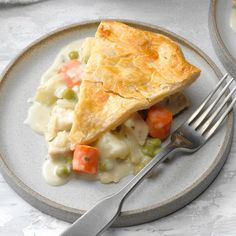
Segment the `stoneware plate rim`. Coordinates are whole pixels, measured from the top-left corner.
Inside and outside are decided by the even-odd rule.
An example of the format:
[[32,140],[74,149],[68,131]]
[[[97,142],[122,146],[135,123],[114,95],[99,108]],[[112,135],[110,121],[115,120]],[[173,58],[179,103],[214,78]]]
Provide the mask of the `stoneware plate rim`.
[[217,27],[216,12],[217,4],[218,0],[211,0],[210,2],[210,6],[209,10],[208,19],[209,28],[210,36],[212,43],[212,44],[217,55],[220,60],[225,68],[231,75],[235,77],[236,75],[236,60],[231,54],[227,48],[221,36],[218,26]]

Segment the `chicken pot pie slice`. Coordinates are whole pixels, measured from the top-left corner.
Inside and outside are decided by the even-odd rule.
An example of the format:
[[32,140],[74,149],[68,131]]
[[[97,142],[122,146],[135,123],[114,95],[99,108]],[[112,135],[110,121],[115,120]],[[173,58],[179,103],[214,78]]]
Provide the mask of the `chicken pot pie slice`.
[[116,127],[127,119],[133,113],[139,110],[145,109],[173,94],[182,90],[193,82],[200,75],[200,69],[189,63],[185,58],[180,48],[174,41],[163,35],[134,28],[119,22],[106,21],[101,22],[96,33],[91,53],[84,71],[79,100],[76,106],[74,120],[70,136],[72,143],[88,144],[94,141],[103,133]]

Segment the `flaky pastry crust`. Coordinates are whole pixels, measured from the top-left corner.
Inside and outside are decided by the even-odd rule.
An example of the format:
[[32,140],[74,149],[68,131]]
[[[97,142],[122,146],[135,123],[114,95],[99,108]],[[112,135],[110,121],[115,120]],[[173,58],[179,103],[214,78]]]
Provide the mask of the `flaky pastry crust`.
[[113,129],[128,119],[131,114],[139,110],[146,109],[164,98],[184,89],[192,83],[200,74],[200,69],[188,62],[185,58],[180,48],[174,41],[163,35],[134,28],[119,22],[105,21],[100,23],[95,36],[93,47],[87,65],[86,65],[80,92],[79,102],[76,106],[74,120],[70,136],[73,143],[85,144],[89,144],[99,138],[100,135],[109,130]]

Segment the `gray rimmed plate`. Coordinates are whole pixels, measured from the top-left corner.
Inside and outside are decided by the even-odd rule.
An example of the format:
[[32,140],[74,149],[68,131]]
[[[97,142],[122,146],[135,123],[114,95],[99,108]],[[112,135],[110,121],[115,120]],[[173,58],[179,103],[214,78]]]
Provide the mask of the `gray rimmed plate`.
[[234,77],[236,77],[236,28],[234,31],[231,26],[232,16],[236,18],[236,7],[233,8],[232,0],[222,1],[224,0],[211,0],[209,12],[209,29],[212,43],[216,53],[226,70]]
[[[41,166],[47,152],[44,138],[36,134],[28,127],[23,124],[29,106],[26,102],[28,98],[33,96],[42,74],[51,64],[59,50],[65,45],[74,40],[94,35],[99,22],[95,21],[71,25],[53,32],[38,40],[25,49],[6,69],[2,75],[2,81],[0,85],[0,151],[1,155],[0,162],[1,171],[9,185],[22,197],[31,204],[42,211],[65,221],[72,222],[101,198],[118,190],[132,177],[124,178],[120,183],[107,185],[78,178],[73,178],[68,184],[58,187],[53,187],[46,184],[41,174]],[[199,151],[191,155],[180,155],[165,163],[157,170],[157,174],[151,178],[147,178],[127,200],[124,205],[120,216],[114,225],[119,226],[125,226],[143,223],[165,216],[184,206],[198,196],[213,180],[218,174],[226,159],[231,143],[233,128],[233,114],[231,113],[219,132]],[[192,103],[191,107],[175,119],[173,126],[177,126],[191,114],[221,77],[221,73],[214,63],[199,49],[182,38],[162,28],[138,22],[125,21],[132,26],[156,32],[169,36],[179,44],[188,60],[202,69],[201,76],[186,92]]]

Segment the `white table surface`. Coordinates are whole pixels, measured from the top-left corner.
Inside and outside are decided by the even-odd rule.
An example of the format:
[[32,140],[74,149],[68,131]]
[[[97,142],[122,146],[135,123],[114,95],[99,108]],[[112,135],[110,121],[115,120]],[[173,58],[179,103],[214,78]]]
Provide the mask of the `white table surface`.
[[[123,0],[117,1],[113,0],[52,0],[26,6],[8,6],[0,5],[0,72],[4,68],[11,59],[26,46],[39,37],[52,30],[64,25],[89,19],[106,18],[118,18],[133,19],[155,24],[166,28],[186,38],[199,47],[211,57],[222,70],[222,67],[215,54],[210,41],[208,30],[208,13],[209,1],[205,0],[170,0],[166,1],[150,0]],[[105,236],[113,235],[128,236],[152,236],[156,235],[165,236],[183,236],[187,235],[198,236],[231,236],[236,235],[236,139],[235,137],[227,162],[219,175],[211,186],[199,197],[190,204],[177,212],[160,220],[146,224],[131,227],[111,229],[104,233]],[[31,206],[17,195],[6,183],[0,174],[0,236],[37,236],[58,235],[62,230],[66,228],[69,224],[46,215]]]

